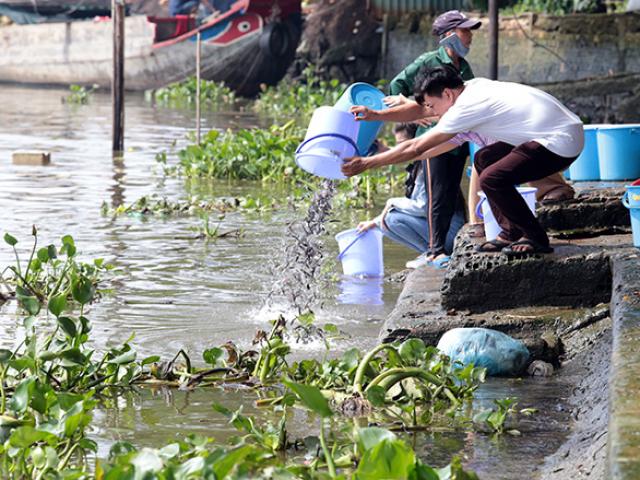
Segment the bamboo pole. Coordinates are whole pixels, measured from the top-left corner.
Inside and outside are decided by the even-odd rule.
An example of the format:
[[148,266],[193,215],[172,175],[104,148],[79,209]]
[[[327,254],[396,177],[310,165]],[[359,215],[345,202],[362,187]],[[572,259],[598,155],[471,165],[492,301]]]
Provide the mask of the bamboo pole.
[[494,80],[498,80],[498,35],[499,23],[498,0],[489,0],[489,55],[489,77]]
[[197,144],[200,145],[201,141],[201,34],[199,31],[197,34],[196,49],[196,136]]
[[112,0],[113,47],[113,65],[112,88],[112,148],[113,152],[123,152],[124,148],[124,45],[125,37],[124,28],[125,8],[122,0]]

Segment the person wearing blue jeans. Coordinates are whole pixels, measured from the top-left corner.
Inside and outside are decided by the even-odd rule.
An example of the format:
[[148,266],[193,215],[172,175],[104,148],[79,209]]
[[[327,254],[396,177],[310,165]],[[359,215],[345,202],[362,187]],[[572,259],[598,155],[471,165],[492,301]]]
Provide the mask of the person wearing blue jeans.
[[[394,241],[410,248],[421,254],[417,259],[406,263],[408,268],[416,268],[425,264],[432,241],[428,205],[429,200],[426,187],[427,181],[425,161],[419,161],[414,164],[413,184],[407,191],[407,197],[396,197],[388,199],[383,211],[379,216],[372,220],[362,222],[356,227],[360,232],[376,227],[380,228],[384,235]],[[453,208],[454,212],[447,233],[444,246],[446,256],[443,262],[432,262],[436,267],[444,267],[453,249],[454,240],[457,233],[465,222],[464,202],[460,198]],[[394,130],[397,143],[412,139],[415,133],[415,124],[398,124]]]
[[[420,253],[428,252],[429,246],[429,225],[426,217],[422,216],[418,216],[398,210],[392,208],[383,219],[384,224],[382,231],[384,235],[395,242],[406,246]],[[455,237],[460,229],[465,223],[464,212],[457,209],[452,218],[445,242],[445,252],[449,255],[453,250]]]

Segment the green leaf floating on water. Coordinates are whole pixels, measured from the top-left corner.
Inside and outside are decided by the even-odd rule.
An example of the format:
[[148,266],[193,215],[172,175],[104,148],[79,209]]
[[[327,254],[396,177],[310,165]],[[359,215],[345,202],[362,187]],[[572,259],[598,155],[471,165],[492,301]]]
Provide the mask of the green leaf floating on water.
[[64,332],[68,336],[73,339],[77,334],[77,328],[76,324],[72,318],[66,317],[58,317],[57,321],[60,327]]
[[27,448],[35,443],[50,439],[55,439],[55,435],[48,432],[38,430],[31,426],[22,426],[13,431],[9,440],[11,446],[19,448]]
[[415,459],[415,455],[408,445],[400,440],[384,439],[373,447],[365,452],[359,464],[354,476],[355,480],[403,480],[407,479],[410,473],[414,469]]
[[37,298],[32,296],[27,296],[25,297],[21,297],[19,298],[21,306],[31,315],[34,316],[38,314],[40,310],[41,305]]
[[89,279],[83,277],[74,283],[72,290],[72,294],[74,299],[83,305],[89,303],[93,298],[95,294],[95,287]]
[[118,365],[130,363],[134,361],[136,357],[136,351],[134,350],[130,350],[124,353],[123,353],[108,361],[108,363],[112,364],[116,364]]
[[28,405],[33,391],[35,380],[33,377],[29,377],[24,380],[17,386],[9,404],[9,408],[15,412],[20,413],[26,411]]
[[71,348],[60,352],[60,356],[63,360],[63,366],[68,366],[82,365],[86,362],[86,358],[78,348]]
[[370,388],[366,391],[366,398],[373,406],[377,407],[381,407],[385,405],[386,390],[377,385]]
[[43,247],[39,249],[38,250],[36,254],[38,260],[43,264],[48,262],[50,258],[48,253],[48,249],[47,247]]
[[282,382],[297,395],[305,406],[321,416],[325,418],[334,415],[330,408],[327,400],[318,388],[311,386],[300,384],[285,380]]
[[411,338],[403,342],[398,349],[401,358],[405,361],[413,364],[423,358],[426,351],[426,347],[423,341],[415,338]]
[[224,355],[224,351],[220,348],[214,347],[215,348],[208,349],[203,352],[203,358],[205,362],[215,367],[223,364],[222,359]]
[[361,455],[370,450],[385,440],[396,440],[397,436],[392,432],[386,429],[378,427],[369,427],[367,428],[362,428],[357,431],[357,440],[358,450]]
[[54,316],[59,317],[60,315],[65,309],[67,305],[67,294],[61,294],[53,297],[49,300],[48,305],[49,310]]
[[0,364],[6,364],[11,358],[13,354],[13,352],[7,349],[0,349]]

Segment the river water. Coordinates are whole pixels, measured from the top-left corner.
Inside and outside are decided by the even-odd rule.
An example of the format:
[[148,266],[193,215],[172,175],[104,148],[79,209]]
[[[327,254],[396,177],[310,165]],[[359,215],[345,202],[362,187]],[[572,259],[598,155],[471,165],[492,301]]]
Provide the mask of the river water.
[[[265,215],[227,214],[221,230],[243,229],[245,236],[208,242],[193,238],[200,220],[192,217],[167,218],[111,217],[99,213],[103,201],[112,206],[131,203],[142,196],[154,194],[176,201],[195,193],[208,197],[275,194],[256,183],[188,183],[176,178],[166,178],[154,157],[174,144],[181,145],[195,124],[192,111],[155,107],[139,96],[127,96],[125,151],[123,158],[113,160],[110,149],[111,107],[108,95],[94,94],[88,105],[71,105],[60,102],[67,90],[0,87],[0,201],[3,207],[0,232],[9,232],[19,239],[20,253],[26,257],[31,246],[31,225],[38,226],[40,245],[56,243],[67,233],[74,237],[82,259],[102,258],[118,267],[107,286],[112,290],[86,312],[93,324],[93,337],[97,348],[125,341],[134,332],[133,344],[141,356],[160,354],[165,360],[183,348],[199,363],[202,350],[231,340],[247,347],[257,328],[264,328],[275,313],[262,308],[274,281],[272,268],[281,253],[287,222],[304,216],[305,211],[280,210]],[[114,440],[126,440],[152,447],[193,432],[222,439],[232,433],[225,420],[211,409],[213,400],[232,408],[242,404],[246,413],[265,414],[254,410],[252,394],[244,391],[199,390],[194,392],[143,389],[137,393],[123,396],[97,412],[92,436],[98,440],[102,457]],[[564,417],[560,399],[568,389],[561,381],[537,386],[523,392],[521,383],[496,379],[480,390],[479,406],[488,406],[494,397],[530,395],[524,406],[545,405],[545,417],[531,424],[529,435],[502,441],[467,433],[416,435],[413,440],[427,462],[446,464],[452,453],[463,453],[472,467],[494,478],[521,478],[523,456],[537,463],[560,441]],[[336,270],[335,279],[324,286],[316,313],[319,323],[332,322],[349,335],[334,345],[337,352],[355,346],[365,350],[376,343],[382,321],[390,313],[403,284],[344,280]],[[0,308],[0,345],[13,346],[23,333],[13,301]],[[203,118],[205,129],[255,125],[259,120],[243,112],[205,112]],[[11,157],[13,150],[50,150],[52,157],[51,166],[12,166]],[[396,245],[385,242],[385,273],[398,272],[414,254]],[[367,212],[337,212],[328,227],[333,234],[367,217]],[[322,355],[324,346],[320,342],[294,346],[296,354]],[[10,246],[1,243],[0,263],[3,267],[14,262]],[[337,254],[336,242],[328,235],[325,244],[329,257]],[[305,436],[306,421],[293,422],[293,432]]]

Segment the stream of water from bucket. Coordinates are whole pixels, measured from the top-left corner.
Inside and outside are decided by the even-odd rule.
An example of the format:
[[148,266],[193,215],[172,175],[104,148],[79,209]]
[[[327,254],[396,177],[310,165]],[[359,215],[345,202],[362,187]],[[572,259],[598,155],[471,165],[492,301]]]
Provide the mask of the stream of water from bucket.
[[288,223],[283,255],[273,272],[276,279],[267,297],[266,306],[272,306],[279,300],[283,298],[289,307],[294,309],[298,315],[309,312],[318,299],[320,270],[323,262],[323,243],[321,237],[325,230],[325,223],[331,215],[332,207],[332,200],[336,192],[335,182],[331,180],[323,180],[319,190],[315,192],[305,218]]

